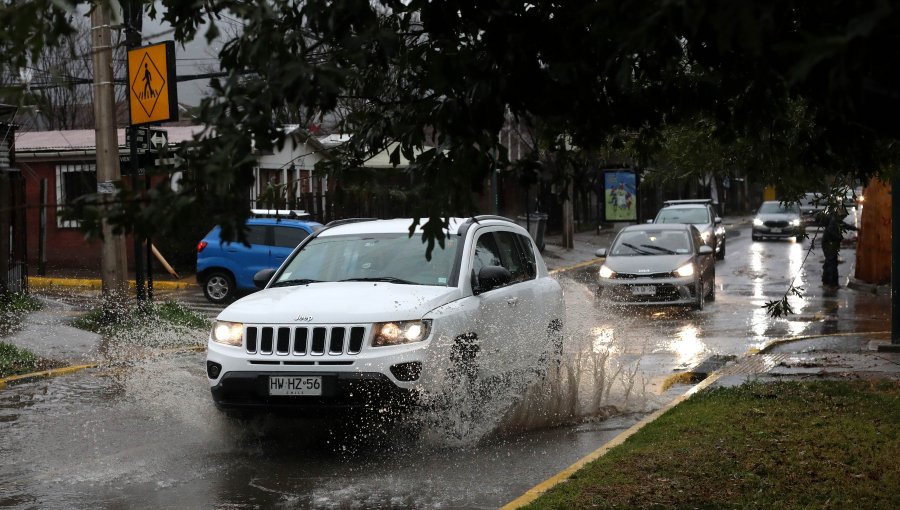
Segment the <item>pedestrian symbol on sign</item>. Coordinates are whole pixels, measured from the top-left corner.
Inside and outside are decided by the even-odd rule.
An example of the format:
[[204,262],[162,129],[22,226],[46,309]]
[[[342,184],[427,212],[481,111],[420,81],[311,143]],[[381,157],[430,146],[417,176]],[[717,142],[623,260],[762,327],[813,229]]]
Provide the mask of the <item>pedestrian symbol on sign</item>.
[[157,95],[152,88],[152,75],[149,70],[149,66],[146,62],[144,65],[144,83],[145,81],[144,89],[142,95],[143,99],[148,99],[156,96]]

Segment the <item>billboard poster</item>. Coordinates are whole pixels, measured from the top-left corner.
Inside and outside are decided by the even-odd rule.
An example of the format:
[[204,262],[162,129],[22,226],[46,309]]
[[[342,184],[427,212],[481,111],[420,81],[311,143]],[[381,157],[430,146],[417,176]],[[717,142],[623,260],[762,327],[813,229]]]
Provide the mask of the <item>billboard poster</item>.
[[605,199],[604,203],[605,221],[610,222],[626,221],[631,222],[637,221],[637,179],[634,171],[626,170],[617,170],[604,172],[604,185]]

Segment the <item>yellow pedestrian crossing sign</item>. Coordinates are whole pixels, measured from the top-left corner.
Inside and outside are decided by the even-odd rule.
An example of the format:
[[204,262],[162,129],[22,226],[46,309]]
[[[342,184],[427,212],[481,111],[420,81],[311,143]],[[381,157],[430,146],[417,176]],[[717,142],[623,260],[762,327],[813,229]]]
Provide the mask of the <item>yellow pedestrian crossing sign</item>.
[[177,95],[174,44],[171,40],[161,43],[128,50],[128,87],[130,111],[130,125],[134,126],[150,123],[177,120]]

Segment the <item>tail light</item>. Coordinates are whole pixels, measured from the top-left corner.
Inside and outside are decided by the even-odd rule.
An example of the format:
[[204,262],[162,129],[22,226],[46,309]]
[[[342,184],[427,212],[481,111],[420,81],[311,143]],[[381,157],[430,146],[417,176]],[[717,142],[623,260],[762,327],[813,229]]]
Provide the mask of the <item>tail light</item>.
[[203,251],[207,245],[208,244],[206,241],[202,241],[202,240],[198,243],[197,248],[197,253],[199,253]]

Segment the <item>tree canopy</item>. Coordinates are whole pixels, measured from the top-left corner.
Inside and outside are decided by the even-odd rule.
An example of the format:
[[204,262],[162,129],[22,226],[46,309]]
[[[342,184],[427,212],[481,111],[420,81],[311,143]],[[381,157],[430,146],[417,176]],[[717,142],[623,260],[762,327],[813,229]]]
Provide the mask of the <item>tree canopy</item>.
[[[679,129],[699,130],[728,148],[733,156],[773,184],[839,171],[864,179],[892,167],[900,128],[900,54],[896,51],[900,29],[900,8],[888,0],[813,2],[798,0],[707,1],[585,0],[558,1],[468,0],[163,0],[147,3],[147,11],[173,24],[175,41],[217,36],[223,16],[244,26],[220,51],[222,78],[215,79],[198,115],[211,129],[180,154],[193,171],[178,192],[161,185],[143,207],[125,206],[112,217],[126,227],[163,229],[176,227],[179,215],[203,210],[234,233],[249,211],[243,195],[251,181],[252,149],[265,149],[291,142],[279,127],[277,112],[288,110],[321,115],[355,105],[342,119],[341,130],[355,135],[325,167],[337,175],[397,141],[395,156],[408,158],[419,205],[416,213],[438,238],[444,217],[471,212],[471,193],[496,167],[534,173],[555,149],[566,151],[562,138],[583,149],[599,148],[624,135],[645,155],[663,150],[663,140]],[[24,65],[71,31],[71,5],[63,0],[24,0],[1,5],[0,13],[10,29],[0,35],[0,59],[5,73]],[[543,140],[528,157],[512,162],[498,134],[508,117],[539,127],[533,132]]]

